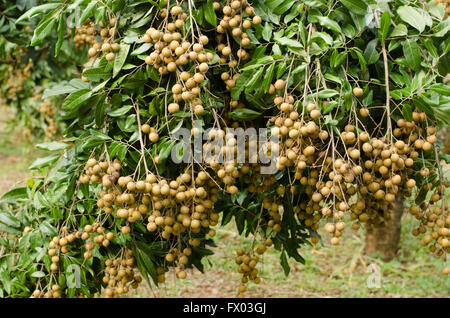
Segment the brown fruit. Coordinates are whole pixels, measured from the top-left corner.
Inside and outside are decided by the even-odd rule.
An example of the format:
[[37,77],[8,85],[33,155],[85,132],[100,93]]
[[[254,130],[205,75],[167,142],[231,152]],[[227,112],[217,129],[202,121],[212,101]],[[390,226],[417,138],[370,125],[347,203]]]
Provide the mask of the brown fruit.
[[107,54],[105,58],[106,58],[107,61],[113,61],[115,58],[115,54],[111,52]]
[[357,97],[361,97],[363,94],[363,89],[362,89],[359,87],[355,87],[353,90],[353,94]]

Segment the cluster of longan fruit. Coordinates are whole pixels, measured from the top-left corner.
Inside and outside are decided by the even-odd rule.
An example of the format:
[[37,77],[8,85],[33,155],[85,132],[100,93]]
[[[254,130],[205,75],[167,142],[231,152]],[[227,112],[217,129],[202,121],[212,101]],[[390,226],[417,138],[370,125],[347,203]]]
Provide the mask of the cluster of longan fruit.
[[147,135],[151,143],[155,143],[158,142],[159,138],[158,130],[148,124],[143,124],[141,127],[141,132]]
[[[201,244],[200,237],[192,237],[185,242],[178,242],[176,238],[187,231],[193,235],[199,234],[205,228],[204,235],[215,236],[215,230],[209,227],[217,225],[220,215],[213,210],[214,203],[218,200],[218,190],[217,186],[208,174],[202,170],[195,174],[189,169],[174,180],[168,180],[156,176],[149,172],[144,180],[135,180],[130,176],[122,176],[118,173],[120,162],[114,161],[111,166],[104,162],[92,158],[88,160],[86,173],[82,176],[81,181],[102,183],[104,189],[100,191],[96,206],[119,219],[126,219],[126,225],[122,226],[121,233],[128,234],[131,230],[130,224],[143,220],[142,216],[146,215],[148,223],[145,225],[148,231],[156,234],[165,241],[174,238],[178,244],[197,246]],[[165,256],[166,265],[177,264],[177,277],[182,278],[187,277],[183,267],[188,261],[187,257],[191,254],[191,249],[187,247],[180,254],[175,246]],[[100,237],[96,236],[93,241],[99,245],[105,246],[104,240],[108,239],[103,233],[99,233]],[[93,243],[89,242],[86,246],[88,253],[94,247]],[[89,233],[86,229],[84,233]]]
[[[84,22],[82,26],[78,27],[75,28],[75,32],[73,38],[74,44],[75,42],[75,47],[78,49],[84,46],[91,46],[95,44],[96,42],[96,31],[95,24],[88,19]],[[72,35],[72,30],[69,29],[68,32],[69,35]]]
[[20,57],[17,57],[17,63],[21,66],[17,66],[9,65],[8,68],[7,75],[5,75],[6,82],[6,86],[8,89],[5,95],[7,100],[18,101],[20,93],[26,93],[27,89],[26,81],[31,78],[31,72],[34,67],[34,63],[30,58],[27,64],[20,64]]
[[[436,141],[435,128],[428,125],[426,115],[419,111],[414,111],[412,123],[400,118],[392,134],[396,140],[391,144],[386,136],[381,138],[371,137],[367,132],[359,130],[355,125],[347,124],[342,132],[330,139],[330,135],[321,122],[322,114],[316,103],[310,103],[299,113],[293,96],[284,93],[284,96],[275,95],[274,102],[280,113],[271,119],[274,126],[271,130],[272,136],[279,136],[281,140],[280,144],[275,146],[278,153],[277,166],[280,171],[293,166],[295,170],[294,179],[299,181],[300,185],[305,187],[304,192],[310,197],[308,201],[301,200],[294,210],[297,218],[307,227],[317,231],[321,218],[332,217],[336,221],[325,224],[325,231],[333,235],[331,242],[334,246],[339,243],[339,238],[345,228],[344,217],[346,213],[350,213],[351,219],[356,221],[351,227],[357,230],[360,226],[359,222],[367,222],[378,225],[390,217],[389,211],[398,194],[409,196],[416,185],[415,178],[410,176],[416,171],[412,167],[421,152],[431,150]],[[263,203],[264,208],[269,209],[274,222],[278,219],[276,209],[268,207],[277,201],[267,197]],[[440,246],[445,249],[447,245],[447,239],[435,234]],[[274,90],[283,90],[285,83],[281,79],[274,84]],[[424,177],[430,176],[430,170],[425,166],[418,172]],[[441,199],[440,189],[434,193],[432,203]],[[362,89],[354,88],[355,97],[362,97]],[[368,110],[359,112],[362,118],[369,116]],[[357,200],[349,206],[349,199],[356,194]],[[292,190],[295,195],[298,188],[294,186]],[[428,223],[435,224],[425,217]],[[279,191],[278,195],[282,195],[284,191]],[[447,233],[444,229],[439,233]]]
[[133,250],[125,249],[121,257],[105,260],[105,274],[102,279],[102,282],[108,286],[104,291],[106,298],[115,298],[120,296],[129,292],[130,288],[136,289],[142,281],[141,275],[136,272],[136,267]]
[[[165,261],[170,264],[175,263],[177,264],[175,268],[176,277],[180,279],[184,279],[188,276],[185,270],[185,265],[187,265],[189,261],[189,257],[192,253],[192,249],[189,247],[185,247],[181,252],[176,248],[172,248],[169,252],[165,257]],[[197,240],[193,245],[191,240],[190,244],[191,246],[195,246],[200,243],[197,238]],[[163,277],[161,277],[161,282],[165,282],[165,278],[163,281],[164,274],[158,274]]]
[[[273,231],[277,233],[281,231],[281,225],[282,215],[280,210],[280,206],[281,208],[283,203],[279,202],[278,197],[273,197],[269,196],[264,198],[262,203],[263,205],[263,209],[269,211],[268,214],[270,218],[266,225],[271,228],[272,228]],[[277,194],[280,195],[280,191],[278,191]]]
[[[223,17],[216,29],[219,34],[218,42],[220,43],[217,49],[221,54],[221,64],[225,64],[225,61],[231,56],[232,52],[231,47],[219,42],[224,38],[219,35],[224,34],[231,30],[232,36],[236,38],[243,47],[250,46],[250,40],[245,30],[250,29],[252,24],[257,25],[262,22],[261,17],[255,15],[253,7],[249,5],[247,1],[233,0],[225,5],[222,9]],[[240,48],[236,53],[239,59],[246,60],[251,56],[243,49]],[[221,6],[219,2],[214,2],[214,8],[216,11],[220,11]],[[245,17],[253,17],[251,21]]]
[[[234,184],[239,177],[248,173],[250,169],[248,165],[243,165],[238,168],[237,157],[238,148],[236,135],[230,132],[227,133],[224,129],[212,129],[207,132],[208,140],[203,145],[203,150],[204,162],[214,171],[219,183],[224,185],[226,191],[231,194],[235,194],[238,192],[238,188]],[[248,147],[244,150],[246,155],[248,158]]]
[[110,163],[106,161],[98,161],[94,158],[90,158],[86,164],[86,169],[84,174],[80,176],[80,182],[86,185],[90,181],[96,183],[102,184],[105,188],[111,187],[114,182],[120,177],[120,171],[122,167],[120,161],[117,159]]
[[237,290],[238,292],[237,298],[244,298],[244,293],[247,289],[246,285],[249,281],[253,281],[255,284],[259,284],[261,282],[261,278],[258,276],[259,270],[256,268],[260,260],[260,256],[257,255],[262,255],[266,252],[268,247],[272,246],[272,239],[268,238],[261,244],[256,248],[256,255],[251,251],[247,251],[247,252],[242,249],[238,249],[236,252],[237,255],[234,262],[238,265],[237,272],[242,275],[241,282]]
[[[105,57],[107,61],[112,61],[115,59],[115,55],[120,49],[120,43],[115,42],[115,38],[118,34],[117,25],[117,18],[114,17],[109,19],[109,27],[106,27],[105,23],[102,21],[99,22],[100,30],[99,34],[101,39],[101,43],[95,40],[92,44],[88,51],[88,55],[91,57],[97,57],[101,53],[106,54]],[[95,28],[94,33],[95,35]]]
[[92,224],[94,225],[86,225],[83,232],[77,232],[76,234],[77,238],[79,236],[82,240],[86,241],[85,246],[86,251],[84,254],[84,258],[87,259],[92,257],[92,251],[95,247],[95,243],[98,246],[108,247],[115,236],[113,232],[106,232],[105,228],[97,223]]
[[[448,182],[444,181],[444,184],[439,184],[432,192],[431,190],[432,184],[428,183],[423,186],[426,190],[431,192],[431,195],[428,201],[424,201],[419,205],[411,205],[409,209],[409,213],[422,223],[416,228],[411,231],[414,236],[418,236],[421,234],[426,234],[421,240],[422,246],[428,246],[429,250],[437,256],[441,256],[450,252],[450,224],[449,205],[442,196],[444,190],[450,186]],[[431,233],[426,235],[428,231]]]
[[[236,84],[239,73],[232,70],[238,67],[240,60],[244,61],[249,59],[250,57],[249,53],[241,47],[248,47],[250,44],[250,40],[245,30],[251,29],[252,25],[257,25],[261,23],[261,17],[255,15],[253,7],[245,0],[242,1],[234,0],[222,7],[219,2],[214,2],[214,8],[217,12],[222,8],[223,17],[220,21],[216,29],[219,34],[216,35],[216,41],[217,43],[216,50],[220,58],[220,64],[223,65],[228,64],[230,71],[221,73],[221,79],[225,82],[227,91],[230,91]],[[237,39],[241,46],[236,52],[236,58],[233,54],[233,49],[227,32],[230,31],[231,35]],[[233,101],[231,107],[235,107],[239,105],[239,101]],[[253,16],[252,20],[245,18]]]
[[[49,99],[45,99],[38,104],[35,108],[38,112],[43,114],[45,118],[47,124],[44,128],[45,140],[53,139],[56,136],[57,130],[56,122],[53,117],[55,116],[57,111],[56,104]],[[42,95],[38,94],[33,97],[33,100],[37,101],[41,101]]]
[[34,290],[30,297],[31,298],[60,298],[62,297],[61,288],[59,284],[54,284],[50,286],[49,286],[46,292],[43,291],[38,289]]
[[[154,196],[151,214],[149,212],[147,228],[150,232],[159,231],[163,239],[168,239],[172,236],[177,236],[187,231],[195,234],[200,233],[202,227],[206,229],[217,224],[219,216],[213,209],[213,205],[218,199],[217,195],[218,191],[214,183],[205,172],[200,170],[192,185],[190,176],[187,172],[176,179],[168,183],[163,180],[158,183],[154,183],[152,189]],[[215,231],[211,228],[208,232],[210,236],[215,236]]]
[[[208,44],[209,40],[207,36],[203,35],[199,35],[195,44],[188,41],[183,37],[186,14],[180,6],[173,6],[170,10],[170,15],[172,18],[172,22],[164,23],[158,28],[150,27],[146,32],[143,37],[144,42],[153,44],[153,50],[145,59],[146,64],[156,68],[161,75],[173,73],[176,74],[177,82],[170,88],[173,95],[173,102],[167,105],[167,111],[172,114],[179,112],[183,105],[179,105],[184,102],[186,106],[189,106],[188,110],[198,115],[202,115],[205,110],[199,97],[201,91],[200,86],[206,79],[204,74],[209,70],[208,62],[213,60],[213,54],[205,51],[204,46]],[[189,67],[192,62],[195,68]],[[187,70],[182,70],[184,66]]]

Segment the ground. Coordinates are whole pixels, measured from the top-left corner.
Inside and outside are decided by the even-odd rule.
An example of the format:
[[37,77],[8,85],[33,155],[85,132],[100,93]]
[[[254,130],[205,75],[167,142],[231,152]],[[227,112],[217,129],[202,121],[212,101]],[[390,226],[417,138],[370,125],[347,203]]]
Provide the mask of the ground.
[[[362,255],[364,244],[364,233],[362,229],[355,231],[349,229],[344,232],[342,243],[336,247],[330,246],[328,236],[322,232],[323,244],[315,247],[304,247],[299,251],[306,261],[303,265],[290,260],[291,274],[286,278],[279,262],[279,253],[273,250],[267,252],[261,262],[261,284],[257,285],[250,283],[249,288],[245,295],[249,297],[450,297],[450,277],[440,274],[444,264],[443,260],[431,256],[425,249],[418,246],[419,240],[410,233],[416,224],[410,215],[404,215],[402,222],[401,248],[397,258],[390,262],[383,262],[373,256]],[[170,274],[166,283],[158,289],[148,287],[146,283],[128,295],[132,297],[235,297],[240,278],[234,262],[235,250],[239,247],[251,245],[252,239],[239,236],[230,223],[226,228],[217,230],[215,255],[204,260],[205,275],[196,270],[188,272],[187,280],[177,280],[174,273]],[[13,186],[24,182],[29,175],[27,168],[39,154],[33,146],[21,136],[20,130],[13,130],[5,123],[12,117],[6,108],[0,106],[0,192],[0,196]],[[379,268],[380,276],[376,275]]]

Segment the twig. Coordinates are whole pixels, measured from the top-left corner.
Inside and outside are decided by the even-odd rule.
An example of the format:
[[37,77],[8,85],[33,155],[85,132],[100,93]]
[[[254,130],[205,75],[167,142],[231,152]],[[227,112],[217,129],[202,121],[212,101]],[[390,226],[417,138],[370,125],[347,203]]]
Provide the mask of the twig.
[[390,94],[389,81],[389,77],[388,62],[386,49],[384,41],[382,44],[382,51],[384,63],[385,73],[385,77],[386,97],[386,102],[387,122],[387,130],[386,134],[389,135],[389,139],[391,144],[392,144],[392,139],[393,135],[392,132],[392,128],[390,106],[390,98],[391,100]]

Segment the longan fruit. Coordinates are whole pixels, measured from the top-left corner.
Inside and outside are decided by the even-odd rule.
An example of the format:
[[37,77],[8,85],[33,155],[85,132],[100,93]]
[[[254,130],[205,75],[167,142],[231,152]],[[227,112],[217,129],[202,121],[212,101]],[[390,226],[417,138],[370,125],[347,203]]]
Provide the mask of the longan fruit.
[[327,223],[325,226],[325,228],[326,232],[330,233],[334,233],[335,229],[335,225],[331,223]]
[[105,57],[107,61],[113,61],[115,58],[115,54],[111,52],[109,53],[105,56]]
[[132,229],[128,226],[124,226],[121,228],[121,232],[124,234],[129,234],[131,230]]
[[155,132],[151,132],[149,135],[149,138],[151,142],[156,143],[159,139],[159,135]]
[[169,113],[173,114],[179,112],[180,108],[179,104],[177,103],[171,103],[168,105],[168,109]]
[[185,279],[187,277],[187,273],[185,271],[181,271],[177,273],[177,277],[181,279]]
[[274,85],[276,90],[280,90],[284,89],[285,85],[285,81],[281,79],[278,79],[275,83]]
[[359,87],[355,87],[353,90],[353,92],[354,96],[359,97],[361,97],[363,94],[363,89],[362,89]]
[[316,109],[315,109],[311,111],[310,115],[312,119],[318,119],[321,115],[321,114],[320,110]]
[[368,109],[364,107],[365,108],[361,108],[359,112],[362,118],[363,116],[364,118],[369,116],[369,114],[370,114]]
[[201,63],[198,67],[199,71],[203,73],[207,72],[209,68],[208,64],[206,63]]
[[252,21],[254,25],[258,25],[261,24],[262,20],[260,16],[256,15],[255,15],[252,20]]
[[330,242],[331,242],[332,245],[338,245],[339,243],[339,238],[337,237],[333,237]]

